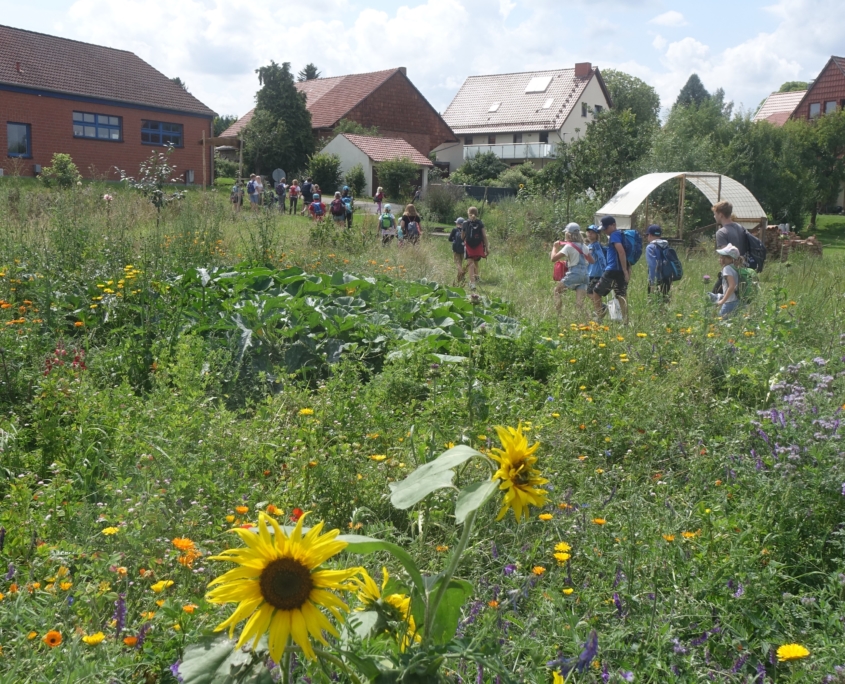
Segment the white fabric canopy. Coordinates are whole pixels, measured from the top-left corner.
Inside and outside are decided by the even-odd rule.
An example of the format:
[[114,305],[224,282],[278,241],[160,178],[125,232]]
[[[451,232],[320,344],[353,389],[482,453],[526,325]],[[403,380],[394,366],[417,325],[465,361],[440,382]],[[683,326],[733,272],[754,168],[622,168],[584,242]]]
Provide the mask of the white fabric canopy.
[[727,176],[713,173],[693,172],[665,172],[644,175],[629,183],[617,192],[595,215],[596,223],[605,215],[615,216],[618,228],[630,228],[632,215],[651,193],[661,185],[673,179],[683,176],[703,193],[712,204],[725,199],[731,203],[737,222],[750,229],[766,219],[766,213],[751,192],[742,184]]

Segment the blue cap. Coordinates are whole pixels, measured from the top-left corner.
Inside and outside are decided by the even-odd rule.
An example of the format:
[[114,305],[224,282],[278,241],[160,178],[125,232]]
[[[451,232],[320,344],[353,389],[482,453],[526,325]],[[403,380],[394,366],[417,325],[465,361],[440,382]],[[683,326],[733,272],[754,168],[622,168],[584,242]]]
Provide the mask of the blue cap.
[[647,230],[647,234],[649,235],[662,236],[662,231],[661,226],[657,224],[651,224]]
[[586,228],[587,231],[595,232],[593,233],[597,233],[600,231],[599,230],[593,223]]
[[603,217],[600,222],[603,230],[612,225],[616,223],[616,219],[612,216],[607,215]]

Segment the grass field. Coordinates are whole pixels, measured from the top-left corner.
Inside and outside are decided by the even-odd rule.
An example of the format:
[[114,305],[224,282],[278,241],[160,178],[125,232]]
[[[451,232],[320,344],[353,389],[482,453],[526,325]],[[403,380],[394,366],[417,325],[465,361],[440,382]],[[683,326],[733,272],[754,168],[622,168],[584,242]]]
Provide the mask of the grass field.
[[[0,682],[156,682],[193,681],[190,647],[233,612],[206,599],[207,583],[233,566],[209,557],[243,544],[227,530],[268,515],[290,526],[298,519],[396,544],[408,557],[353,545],[325,562],[330,568],[366,568],[382,597],[339,589],[352,609],[361,604],[385,619],[376,634],[329,637],[326,656],[309,662],[300,651],[251,681],[330,682],[376,681],[457,682],[842,682],[845,663],[845,477],[840,422],[845,403],[843,251],[765,266],[757,299],[731,320],[719,321],[708,303],[704,275],[715,277],[719,265],[706,248],[683,255],[685,272],[666,307],[647,298],[643,264],[635,266],[628,327],[592,324],[566,299],[561,319],[554,315],[548,247],[524,235],[492,243],[476,299],[451,286],[455,272],[446,240],[426,237],[418,247],[380,247],[373,218],[358,217],[351,235],[316,228],[304,219],[266,213],[234,215],[223,196],[195,192],[160,215],[137,194],[93,185],[65,194],[4,182],[0,186],[0,547]],[[535,451],[543,496],[520,523],[511,511],[497,521],[502,494],[496,489],[469,524],[456,521],[456,489],[440,488],[406,509],[392,505],[390,487],[456,445],[478,450],[454,475],[457,489],[491,479],[490,459],[502,445],[495,426],[520,426]],[[431,576],[452,567],[463,582],[448,592],[441,631],[425,624],[412,566]],[[841,241],[841,221],[823,216],[822,243]],[[367,675],[367,659],[390,673]],[[408,636],[409,615],[422,640]],[[382,566],[392,579],[381,591]]]

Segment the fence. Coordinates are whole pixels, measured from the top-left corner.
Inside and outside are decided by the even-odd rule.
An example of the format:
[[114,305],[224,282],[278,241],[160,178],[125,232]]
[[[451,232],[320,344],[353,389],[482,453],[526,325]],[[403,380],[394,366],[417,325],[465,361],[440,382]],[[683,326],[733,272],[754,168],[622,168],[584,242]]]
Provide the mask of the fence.
[[[452,187],[462,188],[466,192],[467,196],[475,200],[491,203],[496,203],[508,197],[516,197],[517,191],[514,189],[506,187],[496,187],[468,185],[456,185]],[[429,187],[436,187],[434,185]]]

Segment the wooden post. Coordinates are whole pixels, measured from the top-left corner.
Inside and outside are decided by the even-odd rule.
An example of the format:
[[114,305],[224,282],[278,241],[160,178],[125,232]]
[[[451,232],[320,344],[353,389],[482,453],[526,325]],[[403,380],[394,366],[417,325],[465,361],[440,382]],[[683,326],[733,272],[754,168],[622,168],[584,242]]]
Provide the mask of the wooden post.
[[719,177],[718,188],[717,198],[717,202],[721,201],[721,192],[722,180],[722,176],[720,173]]
[[243,175],[242,167],[243,165],[243,140],[242,133],[239,137],[239,156],[238,177],[237,181],[242,181]]
[[203,189],[206,189],[207,175],[207,157],[206,136],[206,132],[207,131],[203,130],[202,135],[202,139],[203,165]]
[[646,228],[649,224],[649,198],[647,195],[645,202],[645,222]]
[[[215,170],[215,145],[211,143],[210,150],[209,163],[210,167],[210,171],[209,175],[210,179],[210,184],[214,186]],[[210,132],[213,138],[213,128]],[[213,123],[210,123],[210,126],[213,126]]]
[[683,238],[684,207],[685,199],[685,175],[680,176],[680,186],[679,209],[678,228],[679,238]]

